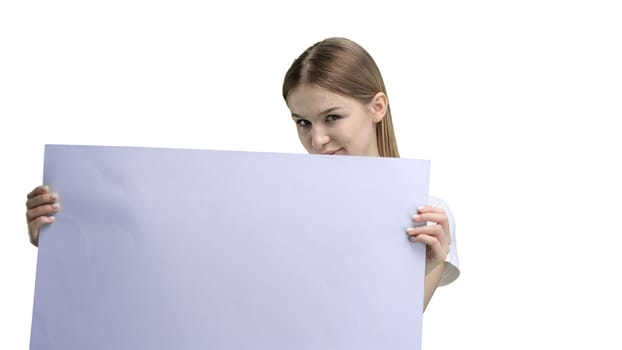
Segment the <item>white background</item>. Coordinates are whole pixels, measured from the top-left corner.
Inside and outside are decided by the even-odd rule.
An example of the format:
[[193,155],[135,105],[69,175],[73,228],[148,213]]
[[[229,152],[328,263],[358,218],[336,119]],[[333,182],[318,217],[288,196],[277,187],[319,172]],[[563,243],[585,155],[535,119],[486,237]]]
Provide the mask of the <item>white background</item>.
[[0,259],[0,349],[28,349],[37,253],[27,240],[24,195],[41,182],[44,143],[57,143],[267,151],[304,153],[280,93],[283,75],[295,57],[310,45],[328,36],[345,36],[363,45],[375,57],[387,84],[402,157],[432,159],[431,193],[448,201],[456,218],[462,276],[453,284],[438,290],[424,317],[424,349],[485,349],[566,348],[619,349],[622,345],[618,334],[622,311],[619,263],[621,188],[619,119],[622,115],[622,13],[616,1],[438,1],[426,3],[316,1],[294,4],[271,1],[232,1],[209,5],[204,1],[59,1],[4,1],[0,6],[0,118],[1,200]]

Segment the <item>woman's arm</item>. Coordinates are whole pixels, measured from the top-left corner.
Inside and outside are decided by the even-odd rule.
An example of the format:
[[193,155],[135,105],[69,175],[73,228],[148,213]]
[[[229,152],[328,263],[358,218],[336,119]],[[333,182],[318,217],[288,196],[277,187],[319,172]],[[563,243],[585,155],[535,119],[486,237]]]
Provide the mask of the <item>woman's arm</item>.
[[423,306],[425,311],[426,308],[440,282],[444,272],[447,263],[443,261],[443,262],[439,264],[433,269],[425,275],[424,288],[424,302]]
[[52,215],[56,213],[60,210],[60,206],[58,202],[58,194],[51,192],[49,186],[38,186],[27,195],[26,208],[27,206],[26,216],[30,241],[33,245],[38,246],[39,234],[41,226],[52,223],[55,219]]
[[418,208],[418,213],[413,216],[414,223],[428,223],[426,225],[408,228],[407,233],[410,237],[410,242],[418,242],[426,244],[426,261],[424,291],[424,311],[427,306],[440,282],[445,270],[446,265],[445,261],[448,255],[451,242],[449,219],[447,214],[444,209],[428,205]]

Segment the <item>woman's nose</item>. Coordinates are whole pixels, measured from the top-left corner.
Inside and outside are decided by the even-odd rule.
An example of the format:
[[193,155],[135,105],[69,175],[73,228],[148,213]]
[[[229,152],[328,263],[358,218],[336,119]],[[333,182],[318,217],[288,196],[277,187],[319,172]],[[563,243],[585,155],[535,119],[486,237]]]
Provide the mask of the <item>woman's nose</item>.
[[330,141],[330,137],[328,135],[322,127],[314,127],[312,130],[311,140],[314,151],[322,151],[325,145]]

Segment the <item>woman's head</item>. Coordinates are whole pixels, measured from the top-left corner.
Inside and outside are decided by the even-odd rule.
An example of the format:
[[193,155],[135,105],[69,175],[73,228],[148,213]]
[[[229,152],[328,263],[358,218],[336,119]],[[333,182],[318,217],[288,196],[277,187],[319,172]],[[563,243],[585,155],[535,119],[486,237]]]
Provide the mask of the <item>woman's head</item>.
[[283,85],[283,96],[292,112],[292,116],[298,125],[299,136],[307,151],[314,153],[331,152],[344,147],[340,153],[356,155],[378,155],[386,157],[399,157],[393,129],[390,110],[383,80],[379,70],[372,57],[359,45],[347,39],[341,38],[328,38],[311,46],[296,59],[286,74]]

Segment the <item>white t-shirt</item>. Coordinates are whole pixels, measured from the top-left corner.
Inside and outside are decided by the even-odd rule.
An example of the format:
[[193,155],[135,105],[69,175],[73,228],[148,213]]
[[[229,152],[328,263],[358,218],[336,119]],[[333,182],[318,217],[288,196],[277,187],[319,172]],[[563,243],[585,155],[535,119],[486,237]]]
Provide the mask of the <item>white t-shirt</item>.
[[446,265],[444,273],[439,283],[439,286],[443,286],[451,283],[457,279],[460,273],[456,239],[455,236],[455,223],[454,218],[447,204],[439,198],[433,197],[428,197],[428,205],[429,205],[443,209],[447,213],[451,237],[450,246],[450,250],[446,259]]

